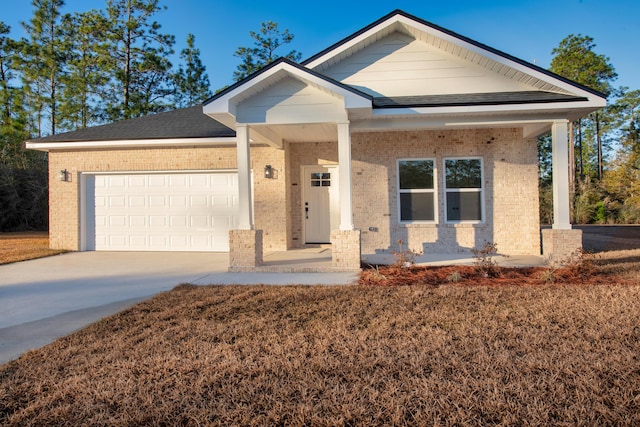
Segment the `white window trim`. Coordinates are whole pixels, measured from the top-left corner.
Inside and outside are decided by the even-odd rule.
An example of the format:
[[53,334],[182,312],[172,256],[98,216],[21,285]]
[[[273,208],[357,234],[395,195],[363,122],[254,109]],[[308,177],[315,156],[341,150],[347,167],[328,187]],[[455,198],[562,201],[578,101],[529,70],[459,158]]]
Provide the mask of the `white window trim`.
[[[462,156],[460,157],[444,157],[442,162],[443,166],[442,183],[444,192],[443,196],[444,202],[444,210],[443,214],[445,219],[445,224],[481,224],[485,223],[486,217],[485,208],[484,161],[482,157],[478,156]],[[446,185],[446,160],[480,160],[481,182],[480,188],[464,188],[448,189]],[[481,220],[449,220],[447,216],[447,193],[454,192],[460,193],[463,192],[480,192],[480,208]]]
[[[438,174],[437,162],[435,158],[400,158],[396,160],[396,184],[398,224],[438,224],[438,182],[437,178]],[[400,163],[404,161],[431,161],[433,165],[433,181],[434,189],[400,189]],[[434,200],[434,220],[418,220],[412,221],[402,220],[400,193],[432,193]]]

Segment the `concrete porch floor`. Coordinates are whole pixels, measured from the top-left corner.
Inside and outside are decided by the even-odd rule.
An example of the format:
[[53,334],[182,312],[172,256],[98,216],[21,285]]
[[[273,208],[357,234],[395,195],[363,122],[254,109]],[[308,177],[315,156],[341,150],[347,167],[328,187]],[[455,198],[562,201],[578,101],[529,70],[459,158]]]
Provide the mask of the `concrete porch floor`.
[[[269,252],[263,256],[263,264],[251,270],[257,272],[332,272],[341,271],[331,268],[332,255],[331,248],[327,246]],[[467,254],[424,254],[416,259],[416,265],[432,266],[453,265],[471,265],[477,260]],[[498,255],[493,258],[498,265],[506,267],[525,267],[542,266],[546,264],[545,259],[541,256],[524,255],[510,256]],[[388,253],[380,253],[376,254],[362,254],[361,259],[363,264],[392,264],[396,261],[393,255]]]

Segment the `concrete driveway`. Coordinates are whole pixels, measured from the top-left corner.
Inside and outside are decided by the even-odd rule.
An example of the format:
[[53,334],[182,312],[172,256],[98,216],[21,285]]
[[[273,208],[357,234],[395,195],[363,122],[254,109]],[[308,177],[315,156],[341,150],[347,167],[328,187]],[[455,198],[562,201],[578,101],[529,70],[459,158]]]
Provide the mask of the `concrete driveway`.
[[182,283],[207,284],[343,284],[354,282],[358,276],[354,273],[311,273],[303,274],[281,273],[227,273],[228,253],[144,252],[76,252],[61,255],[5,265],[0,265],[0,363],[15,359],[26,350],[42,346],[89,324],[161,292],[169,290]]

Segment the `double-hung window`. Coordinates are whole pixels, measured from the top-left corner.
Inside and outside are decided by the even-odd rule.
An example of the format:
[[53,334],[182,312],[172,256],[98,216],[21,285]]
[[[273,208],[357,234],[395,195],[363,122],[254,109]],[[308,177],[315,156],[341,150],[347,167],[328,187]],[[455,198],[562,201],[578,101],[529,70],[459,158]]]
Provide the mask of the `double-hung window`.
[[435,222],[435,209],[436,203],[435,199],[434,176],[434,159],[400,159],[398,165],[399,218],[401,223],[424,222]]
[[445,221],[449,223],[466,222],[480,222],[484,221],[483,190],[483,170],[481,158],[449,158],[444,160],[445,184]]

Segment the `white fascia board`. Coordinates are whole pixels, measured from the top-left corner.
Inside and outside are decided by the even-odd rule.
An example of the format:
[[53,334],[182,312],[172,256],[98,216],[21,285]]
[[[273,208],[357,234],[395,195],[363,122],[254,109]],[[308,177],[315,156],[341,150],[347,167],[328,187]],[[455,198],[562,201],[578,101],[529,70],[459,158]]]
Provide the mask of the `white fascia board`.
[[331,57],[337,57],[342,53],[365,41],[370,37],[388,27],[393,25],[397,22],[399,22],[399,15],[395,15],[390,19],[379,24],[365,32],[360,34],[352,39],[310,62],[304,65],[308,68],[314,69],[321,64],[328,61]]
[[41,151],[47,151],[81,149],[85,150],[90,149],[119,148],[140,148],[194,146],[216,146],[235,145],[236,141],[236,137],[221,137],[219,138],[192,138],[170,139],[121,140],[86,141],[72,142],[46,142],[26,141],[26,148]]

